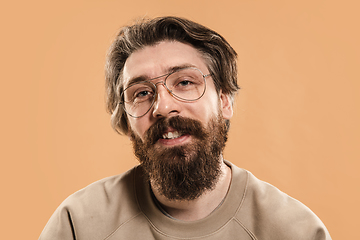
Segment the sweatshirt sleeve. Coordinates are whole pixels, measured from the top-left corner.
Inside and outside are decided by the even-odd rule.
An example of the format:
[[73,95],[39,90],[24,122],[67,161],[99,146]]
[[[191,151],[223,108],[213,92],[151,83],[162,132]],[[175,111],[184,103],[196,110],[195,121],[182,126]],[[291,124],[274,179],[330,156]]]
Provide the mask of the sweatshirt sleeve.
[[70,211],[67,208],[60,206],[59,207],[54,213],[49,220],[42,232],[39,238],[39,240],[77,240],[76,235],[75,228]]

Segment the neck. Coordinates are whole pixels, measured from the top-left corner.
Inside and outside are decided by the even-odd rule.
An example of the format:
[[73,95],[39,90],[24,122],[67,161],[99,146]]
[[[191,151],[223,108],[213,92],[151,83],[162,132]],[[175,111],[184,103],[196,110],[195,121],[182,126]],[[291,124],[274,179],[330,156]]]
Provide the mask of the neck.
[[194,200],[170,200],[165,197],[151,184],[152,190],[156,198],[161,206],[170,216],[179,220],[188,221],[193,221],[201,219],[209,215],[213,211],[221,204],[227,193],[231,180],[231,169],[221,160],[221,168],[220,166],[221,173],[217,182],[214,189],[210,191],[204,192],[201,196]]

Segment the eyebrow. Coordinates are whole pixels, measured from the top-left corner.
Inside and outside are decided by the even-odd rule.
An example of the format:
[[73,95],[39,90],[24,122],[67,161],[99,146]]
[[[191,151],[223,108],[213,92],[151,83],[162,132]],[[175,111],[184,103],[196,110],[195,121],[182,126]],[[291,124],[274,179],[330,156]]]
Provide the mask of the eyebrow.
[[128,82],[127,86],[124,86],[125,89],[131,85],[141,82],[145,81],[149,81],[157,79],[165,76],[179,70],[186,68],[194,67],[197,68],[195,65],[191,64],[180,64],[182,65],[178,65],[167,68],[167,70],[165,74],[152,78],[146,75],[141,75],[130,79]]

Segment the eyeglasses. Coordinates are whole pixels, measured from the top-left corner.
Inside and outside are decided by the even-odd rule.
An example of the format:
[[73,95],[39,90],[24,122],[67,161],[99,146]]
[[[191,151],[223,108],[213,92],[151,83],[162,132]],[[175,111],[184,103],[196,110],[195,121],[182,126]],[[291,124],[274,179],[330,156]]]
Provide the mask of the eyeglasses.
[[[132,117],[137,118],[144,116],[150,110],[154,103],[157,96],[157,85],[162,83],[165,87],[170,95],[177,99],[184,101],[195,101],[199,99],[204,95],[206,88],[206,82],[205,78],[211,74],[204,75],[199,69],[192,67],[186,67],[164,75],[148,80],[132,84],[126,88],[124,90],[121,95],[122,102],[121,103],[126,113]],[[152,81],[161,77],[165,77],[164,81],[161,81],[154,84]]]

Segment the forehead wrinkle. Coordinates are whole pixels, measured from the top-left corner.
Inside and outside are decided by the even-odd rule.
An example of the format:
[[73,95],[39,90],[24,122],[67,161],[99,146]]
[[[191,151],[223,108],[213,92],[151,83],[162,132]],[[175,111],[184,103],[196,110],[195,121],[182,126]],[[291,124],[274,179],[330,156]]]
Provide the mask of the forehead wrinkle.
[[124,88],[126,88],[129,86],[139,82],[146,81],[151,81],[165,76],[171,73],[179,70],[182,69],[190,67],[193,67],[198,68],[194,65],[185,63],[187,64],[182,64],[166,68],[167,69],[163,72],[167,72],[165,74],[152,78],[148,75],[144,74],[145,75],[136,76],[132,78],[128,79],[126,87],[124,84]]
[[127,84],[128,85],[124,85],[124,88],[127,88],[129,86],[139,82],[146,81],[148,78],[149,80],[149,77],[145,75],[140,75],[142,76],[133,77],[135,78],[130,78]]

